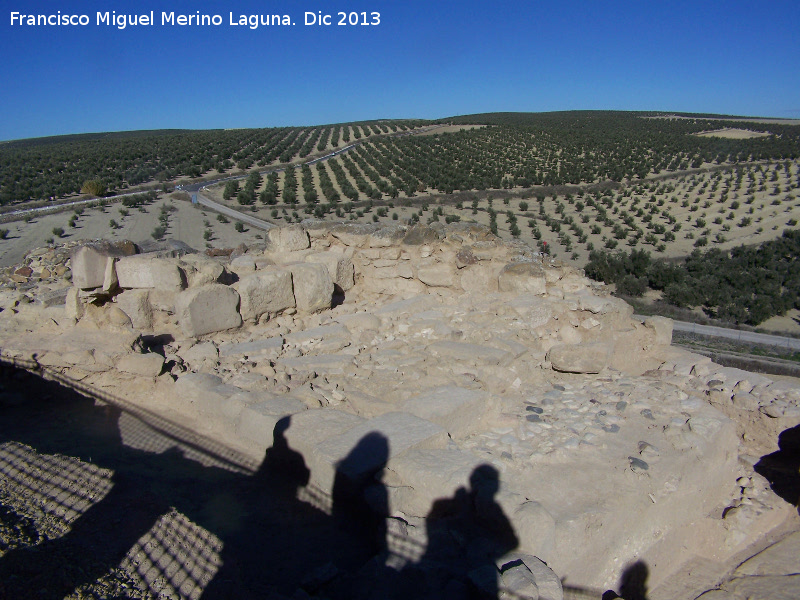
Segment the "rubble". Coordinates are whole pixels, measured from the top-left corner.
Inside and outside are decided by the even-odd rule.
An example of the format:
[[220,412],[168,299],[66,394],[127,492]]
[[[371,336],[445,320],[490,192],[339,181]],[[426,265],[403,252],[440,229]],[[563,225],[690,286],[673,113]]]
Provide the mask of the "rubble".
[[[736,499],[736,479],[753,474],[740,458],[745,452],[732,410],[788,426],[800,422],[800,387],[714,364],[708,359],[671,347],[671,320],[655,317],[637,323],[630,307],[575,271],[517,244],[504,244],[480,226],[379,226],[312,222],[270,231],[266,250],[250,249],[235,257],[120,255],[99,244],[77,247],[68,262],[57,291],[43,278],[20,299],[16,282],[1,296],[0,331],[3,357],[35,357],[43,366],[107,389],[118,377],[142,379],[136,386],[117,385],[120,396],[153,411],[180,415],[183,423],[259,460],[271,446],[280,422],[285,443],[303,458],[310,473],[308,487],[332,496],[338,474],[356,483],[381,483],[388,499],[382,519],[424,520],[436,501],[468,488],[474,470],[488,465],[498,473],[496,496],[484,500],[488,516],[499,509],[513,528],[518,544],[489,571],[482,567],[468,575],[475,587],[498,581],[511,593],[556,600],[563,597],[559,577],[590,588],[613,587],[626,562],[655,556],[692,539],[694,553],[718,558],[735,554],[787,509],[765,494],[759,507]],[[386,450],[344,462],[360,442],[379,435]],[[649,575],[654,585],[670,575],[669,560]],[[699,541],[692,537],[700,522],[707,535]],[[147,340],[166,339],[146,352]]]

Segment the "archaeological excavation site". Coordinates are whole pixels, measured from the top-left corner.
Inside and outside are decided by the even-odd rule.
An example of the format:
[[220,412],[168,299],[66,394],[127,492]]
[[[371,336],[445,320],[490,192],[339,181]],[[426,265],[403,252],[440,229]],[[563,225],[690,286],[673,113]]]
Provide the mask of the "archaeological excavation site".
[[178,242],[73,242],[30,251],[22,264],[2,274],[0,332],[3,372],[0,398],[0,598],[206,598],[335,599],[428,598],[733,600],[799,597],[798,457],[799,380],[742,371],[672,345],[672,321],[662,317],[635,318],[631,307],[577,270],[474,224],[385,225],[310,221],[268,230],[262,246],[200,252]]

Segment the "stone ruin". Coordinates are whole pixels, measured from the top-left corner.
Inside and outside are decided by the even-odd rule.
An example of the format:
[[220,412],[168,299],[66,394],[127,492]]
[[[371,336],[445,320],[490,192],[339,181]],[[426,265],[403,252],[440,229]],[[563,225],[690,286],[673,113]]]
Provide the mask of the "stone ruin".
[[[389,551],[406,538],[425,547],[425,519],[435,501],[468,486],[477,467],[490,464],[500,476],[495,501],[512,525],[519,544],[505,561],[520,560],[520,567],[502,573],[502,586],[526,597],[563,598],[562,583],[592,589],[614,588],[625,565],[641,559],[651,566],[650,586],[656,586],[692,558],[723,562],[782,521],[793,511],[752,468],[780,431],[800,422],[800,388],[793,384],[712,363],[709,359],[671,346],[672,321],[658,317],[634,319],[632,308],[578,271],[472,224],[390,226],[309,221],[268,231],[266,245],[211,257],[172,243],[144,249],[131,243],[85,242],[65,251],[37,250],[6,276],[9,287],[0,292],[2,353],[5,359],[33,360],[51,372],[157,413],[259,462],[270,447],[279,422],[288,423],[284,442],[303,457],[311,477],[300,496],[328,499],[342,462],[363,437],[377,431],[389,445],[378,466],[370,455],[348,465],[346,474],[369,499],[371,483],[385,487]],[[753,438],[750,427],[773,436],[767,444]]]

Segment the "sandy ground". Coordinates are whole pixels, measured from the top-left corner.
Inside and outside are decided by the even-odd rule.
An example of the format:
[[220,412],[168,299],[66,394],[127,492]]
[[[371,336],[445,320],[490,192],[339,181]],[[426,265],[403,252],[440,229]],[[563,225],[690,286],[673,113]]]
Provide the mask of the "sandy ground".
[[723,129],[701,132],[694,135],[701,137],[714,137],[732,139],[748,139],[762,137],[769,137],[771,134],[763,132],[756,132],[743,129],[725,128]]
[[[205,249],[207,243],[216,248],[235,247],[241,243],[252,244],[261,241],[256,236],[264,233],[249,227],[242,233],[236,232],[234,220],[224,224],[217,220],[216,213],[201,210],[188,202],[167,198],[158,200],[141,212],[137,209],[128,209],[129,214],[126,218],[120,215],[121,204],[110,205],[103,211],[96,209],[85,209],[72,229],[68,224],[74,213],[67,212],[35,218],[29,224],[22,221],[4,224],[9,231],[8,239],[0,241],[0,267],[18,264],[29,250],[46,245],[46,240],[54,238],[53,229],[59,227],[65,229],[65,236],[57,241],[88,239],[128,239],[136,242],[152,240],[151,234],[158,225],[161,206],[166,204],[175,206],[165,238],[180,240],[199,250]],[[209,242],[204,237],[204,232],[207,228],[213,232]],[[117,229],[112,229],[109,222],[113,219],[121,226]]]

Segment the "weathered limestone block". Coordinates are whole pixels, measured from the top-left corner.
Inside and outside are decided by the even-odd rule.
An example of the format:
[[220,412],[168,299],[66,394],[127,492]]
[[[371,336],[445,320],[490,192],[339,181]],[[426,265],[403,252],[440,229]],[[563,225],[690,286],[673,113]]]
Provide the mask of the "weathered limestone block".
[[470,475],[482,462],[479,458],[471,454],[453,449],[437,448],[417,448],[394,457],[388,462],[384,481],[388,489],[393,510],[400,510],[407,514],[422,517],[426,516],[432,505],[439,498],[450,496],[459,487],[469,488]]
[[266,447],[272,446],[275,426],[279,420],[287,416],[302,412],[307,410],[305,403],[298,399],[290,396],[277,396],[268,398],[244,407],[239,414],[236,424],[236,431],[239,436],[258,445]]
[[305,457],[309,456],[313,447],[317,444],[333,436],[337,436],[343,433],[364,421],[361,417],[330,408],[321,408],[306,411],[292,416],[290,425],[285,434],[285,438],[290,448],[300,453]]
[[118,307],[112,304],[108,304],[101,306],[97,306],[93,304],[87,304],[84,308],[84,314],[81,321],[85,323],[90,323],[100,329],[106,329],[117,330],[121,328],[130,328],[132,325],[130,318]]
[[279,337],[275,337],[247,342],[229,343],[220,345],[218,350],[219,356],[226,357],[242,357],[275,358],[280,352],[283,345],[283,338]]
[[232,386],[225,385],[219,377],[205,373],[186,373],[179,377],[174,384],[172,401],[181,403],[200,416],[218,417],[226,400],[235,394],[238,390]]
[[436,297],[430,294],[425,293],[409,298],[389,303],[380,307],[375,311],[375,315],[387,322],[391,322],[397,319],[403,319],[437,306],[439,303]]
[[381,323],[380,319],[373,314],[364,312],[350,315],[344,315],[336,317],[336,322],[343,324],[351,332],[355,334],[361,333],[365,331],[375,331],[379,330]]
[[321,354],[319,355],[311,355],[292,358],[279,358],[276,363],[283,368],[291,375],[306,373],[343,374],[345,370],[353,365],[353,357],[342,354]]
[[238,311],[239,295],[233,288],[218,284],[210,284],[185,291],[178,295],[175,308],[181,328],[186,335],[195,336],[239,327],[242,323],[242,318]]
[[343,325],[339,323],[333,323],[298,331],[292,332],[285,336],[286,341],[293,344],[305,344],[313,342],[327,341],[334,339],[351,339],[350,331]]
[[342,291],[346,291],[352,288],[354,284],[354,266],[351,258],[341,253],[333,251],[329,251],[306,255],[303,262],[322,264],[326,266],[334,284]]
[[153,309],[150,303],[148,290],[132,289],[123,292],[115,297],[115,301],[120,309],[130,318],[132,326],[137,329],[150,329],[153,325]]
[[451,360],[455,362],[464,362],[468,364],[497,365],[508,362],[513,358],[510,353],[503,350],[483,345],[452,341],[438,341],[433,343],[428,347],[428,351],[433,355],[445,360]]
[[532,297],[529,295],[521,295],[509,302],[508,306],[515,310],[521,317],[525,318],[527,323],[532,330],[543,326],[550,322],[553,317],[553,312],[552,303],[544,299]]
[[453,438],[462,438],[475,431],[486,411],[489,396],[486,392],[461,388],[454,386],[442,386],[428,391],[407,400],[401,407],[404,411],[437,424],[445,428]]
[[417,270],[417,278],[429,287],[452,287],[456,279],[455,269],[450,265],[442,263],[432,265],[420,266]]
[[141,257],[137,256],[118,259],[116,266],[116,270],[119,286],[124,289],[147,288],[168,291],[181,291],[185,286],[184,276],[176,263],[171,260],[149,257]]
[[352,223],[338,223],[330,227],[330,234],[346,246],[353,247],[363,247],[367,245],[373,233],[377,232],[379,228],[375,224]]
[[72,281],[75,286],[82,289],[91,289],[103,286],[106,276],[106,272],[109,259],[113,262],[113,258],[129,256],[135,252],[135,247],[130,243],[113,244],[106,242],[97,244],[88,244],[72,250],[71,259]]
[[38,295],[34,300],[35,304],[45,307],[51,307],[65,304],[67,295],[69,292],[69,288],[63,288],[58,290],[53,290],[48,292],[44,292]]
[[412,245],[416,246],[433,243],[437,242],[441,237],[437,231],[432,227],[421,224],[418,224],[411,227],[404,236],[402,243],[406,245]]
[[402,240],[405,234],[407,227],[400,225],[393,224],[389,225],[381,226],[368,237],[366,246],[370,248],[386,248],[398,245]]
[[[381,468],[392,458],[412,449],[443,448],[447,439],[447,432],[438,425],[403,412],[391,412],[359,423],[344,432],[321,441],[314,446],[310,461],[313,481],[323,490],[332,490],[335,477],[338,469],[351,481],[357,481]],[[362,440],[368,436],[376,442],[376,446],[353,452]],[[347,467],[343,470],[336,465],[347,459]]]
[[290,272],[269,268],[244,277],[235,286],[241,298],[240,312],[243,320],[256,319],[264,314],[275,315],[286,309],[295,306],[295,296],[293,292],[292,277]]
[[465,268],[464,267],[478,263],[479,259],[475,255],[469,247],[463,247],[456,253],[455,260],[456,267],[459,269]]
[[181,258],[180,265],[186,276],[188,287],[196,287],[213,283],[220,283],[225,271],[222,264],[201,254],[187,254]]
[[575,295],[578,300],[580,310],[584,310],[596,314],[604,315],[609,314],[617,314],[626,319],[631,317],[633,313],[633,308],[621,299],[615,298],[610,296],[604,297],[596,295],[589,290],[582,290]]
[[613,351],[613,345],[601,342],[596,342],[576,346],[568,345],[560,345],[552,347],[547,354],[547,358],[551,363],[554,370],[575,373],[599,373],[608,365]]
[[84,305],[79,296],[79,288],[74,286],[67,291],[67,295],[65,299],[65,313],[67,317],[78,320],[84,315]]
[[494,292],[498,290],[498,282],[499,268],[490,264],[476,264],[463,268],[460,272],[460,284],[461,288],[470,293],[479,293]]
[[544,295],[546,291],[545,269],[539,264],[530,262],[520,262],[518,263],[510,263],[503,268],[498,277],[498,282],[499,290],[503,292],[508,292],[529,293],[537,295]]
[[562,277],[557,283],[557,286],[565,293],[577,293],[587,288],[589,284],[589,280],[586,278],[574,272],[569,272]]
[[219,351],[216,345],[212,342],[205,342],[193,345],[185,350],[181,350],[179,354],[182,360],[189,364],[192,367],[197,367],[201,365],[207,360],[212,361],[216,361],[219,355]]
[[655,336],[654,343],[657,345],[666,346],[670,345],[672,340],[673,324],[672,319],[656,316],[652,316],[644,319],[645,326],[652,330]]
[[503,565],[497,565],[502,568],[501,587],[505,593],[517,594],[510,597],[519,598],[538,597],[539,600],[563,600],[564,596],[562,583],[557,574],[541,560],[534,555],[515,553],[502,557]]
[[516,500],[520,497],[515,494],[507,494],[500,493],[498,497],[498,502],[508,514],[513,524],[519,540],[519,549],[533,553],[545,560],[549,560],[550,556],[554,549],[556,532],[556,523],[554,517],[538,502],[531,500],[524,501],[516,506],[510,506],[506,500]]
[[288,252],[304,250],[310,247],[310,240],[308,232],[301,225],[292,225],[285,227],[278,227],[270,229],[267,233],[267,239],[269,243],[269,250],[275,252]]
[[326,265],[310,263],[294,263],[284,268],[291,272],[295,300],[298,311],[305,313],[311,313],[330,308],[334,289],[333,282]]
[[233,258],[230,263],[229,267],[231,271],[241,277],[245,276],[256,271],[256,266],[255,257],[251,255],[244,255]]
[[117,369],[121,371],[147,377],[156,377],[161,374],[164,364],[164,357],[156,353],[149,353],[145,354],[132,354],[121,358],[117,365]]
[[116,259],[110,257],[106,262],[106,266],[104,274],[103,284],[101,288],[103,292],[109,293],[115,290],[118,286],[118,279],[115,265]]

